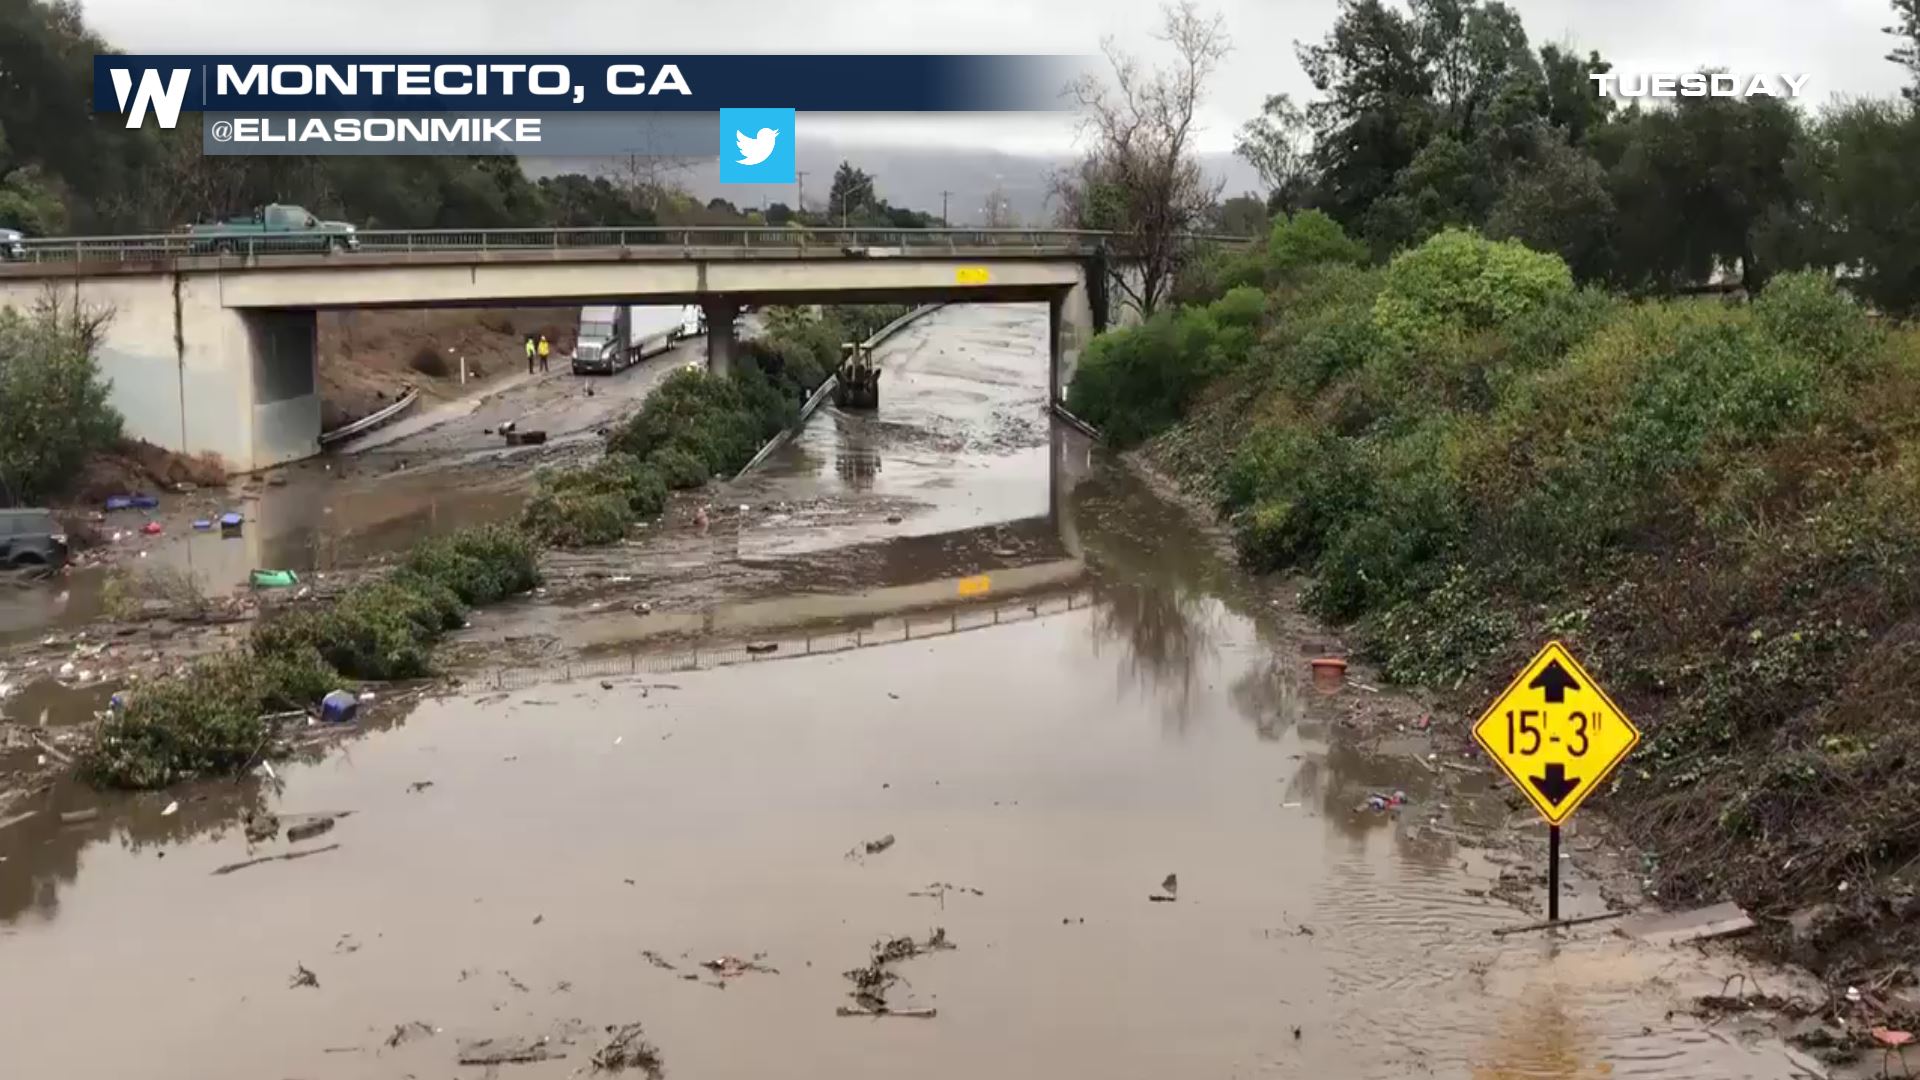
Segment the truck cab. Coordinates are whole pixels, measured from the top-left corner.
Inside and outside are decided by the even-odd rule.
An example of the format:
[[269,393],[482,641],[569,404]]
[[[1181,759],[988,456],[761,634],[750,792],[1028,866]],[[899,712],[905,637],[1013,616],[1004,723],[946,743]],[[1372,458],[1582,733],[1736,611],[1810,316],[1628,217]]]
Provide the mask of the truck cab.
[[626,366],[628,359],[622,315],[624,309],[611,305],[582,306],[571,366],[575,374],[602,373],[611,374]]

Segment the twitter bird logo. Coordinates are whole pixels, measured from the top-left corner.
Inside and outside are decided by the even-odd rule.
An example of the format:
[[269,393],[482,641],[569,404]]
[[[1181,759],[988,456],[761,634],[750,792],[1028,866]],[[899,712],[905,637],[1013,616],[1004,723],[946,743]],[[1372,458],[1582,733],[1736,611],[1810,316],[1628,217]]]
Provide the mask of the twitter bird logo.
[[741,156],[736,163],[744,165],[758,165],[767,159],[774,151],[779,133],[777,129],[763,128],[754,136],[749,136],[742,132],[736,131],[736,144]]
[[795,182],[795,113],[793,109],[740,108],[720,110],[720,182],[725,183],[786,184]]

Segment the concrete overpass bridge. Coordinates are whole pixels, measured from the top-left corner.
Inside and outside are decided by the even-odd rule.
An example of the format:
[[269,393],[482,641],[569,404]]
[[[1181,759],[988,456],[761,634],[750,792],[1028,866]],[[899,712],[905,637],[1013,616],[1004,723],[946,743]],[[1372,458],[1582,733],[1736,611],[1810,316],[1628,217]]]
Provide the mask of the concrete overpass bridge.
[[216,454],[235,470],[259,469],[313,455],[320,431],[315,314],[328,309],[614,303],[701,304],[708,312],[710,368],[725,372],[733,357],[732,317],[742,305],[887,302],[1046,302],[1051,313],[1050,382],[1056,400],[1093,333],[1104,327],[1111,238],[1105,234],[1072,230],[685,228],[362,232],[356,251],[298,252],[263,238],[220,253],[196,251],[186,235],[28,240],[26,260],[0,263],[0,307],[27,308],[47,296],[113,311],[99,357],[130,434],[181,452]]

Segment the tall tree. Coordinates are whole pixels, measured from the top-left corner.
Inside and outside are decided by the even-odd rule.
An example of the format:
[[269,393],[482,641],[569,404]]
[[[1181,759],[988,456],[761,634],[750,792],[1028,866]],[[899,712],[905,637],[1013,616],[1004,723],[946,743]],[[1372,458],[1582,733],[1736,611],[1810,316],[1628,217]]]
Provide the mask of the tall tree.
[[1160,38],[1172,51],[1172,64],[1148,70],[1108,39],[1102,47],[1111,68],[1110,80],[1089,74],[1069,87],[1082,113],[1087,150],[1079,166],[1055,178],[1055,194],[1061,201],[1063,219],[1079,227],[1112,229],[1123,234],[1129,273],[1116,264],[1115,289],[1143,314],[1151,314],[1163,300],[1187,252],[1185,235],[1195,230],[1214,203],[1220,185],[1207,180],[1191,152],[1196,116],[1208,83],[1231,46],[1220,16],[1203,17],[1191,0],[1164,8]]
[[1357,230],[1372,204],[1390,191],[1395,176],[1411,162],[1434,130],[1433,78],[1422,61],[1420,31],[1406,15],[1378,0],[1340,0],[1340,11],[1329,34],[1319,44],[1296,43],[1297,57],[1321,98],[1307,107],[1307,120],[1314,136],[1312,162],[1316,176],[1315,204],[1351,231]]
[[835,171],[828,198],[828,214],[832,223],[852,223],[854,213],[864,210],[876,209],[874,178],[844,159]]
[[1920,0],[1890,0],[1897,24],[1884,28],[1883,32],[1899,39],[1898,43],[1885,58],[1908,70],[1909,84],[1900,91],[1907,100],[1920,102]]
[[1268,190],[1268,208],[1289,216],[1303,205],[1309,178],[1309,132],[1305,113],[1293,101],[1289,94],[1268,95],[1260,115],[1242,126],[1236,138],[1235,153],[1254,167]]

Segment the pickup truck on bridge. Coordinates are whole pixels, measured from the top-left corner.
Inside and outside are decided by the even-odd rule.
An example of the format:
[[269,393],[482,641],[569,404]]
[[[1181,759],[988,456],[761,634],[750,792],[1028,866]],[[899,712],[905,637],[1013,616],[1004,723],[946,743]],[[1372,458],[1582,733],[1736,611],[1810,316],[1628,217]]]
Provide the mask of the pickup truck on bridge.
[[301,206],[270,204],[248,216],[211,224],[199,224],[189,227],[190,249],[196,253],[321,251],[358,250],[359,242],[355,226],[346,222],[320,220]]

